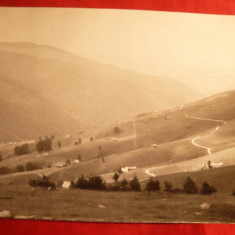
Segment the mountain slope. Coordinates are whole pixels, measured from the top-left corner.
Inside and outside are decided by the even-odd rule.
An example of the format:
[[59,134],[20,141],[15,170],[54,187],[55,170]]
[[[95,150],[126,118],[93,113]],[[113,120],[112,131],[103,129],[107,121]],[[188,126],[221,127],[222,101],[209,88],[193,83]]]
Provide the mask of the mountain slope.
[[[89,60],[76,56],[55,48],[47,46],[38,46],[33,44],[25,43],[7,44],[3,42],[0,46],[0,78],[3,83],[1,87],[0,93],[2,93],[1,102],[1,107],[9,107],[3,108],[5,125],[1,127],[1,131],[0,138],[9,140],[9,136],[14,139],[24,138],[24,126],[31,121],[32,125],[26,137],[34,136],[34,133],[40,134],[37,128],[42,129],[48,128],[49,133],[54,130],[71,132],[72,131],[77,132],[89,128],[123,120],[135,114],[168,108],[176,105],[188,103],[201,97],[199,93],[171,79],[151,76],[121,70],[115,67],[99,64]],[[48,118],[56,121],[51,121],[50,125],[38,124],[39,115],[45,124]],[[10,129],[15,125],[21,135],[15,135]],[[34,113],[30,108],[26,109],[27,105],[35,108]],[[16,124],[14,120],[15,117],[21,117]],[[52,114],[53,118],[46,115],[44,113]],[[19,99],[12,99],[17,95]],[[36,102],[39,106],[34,106]],[[15,85],[15,89],[11,88]]]

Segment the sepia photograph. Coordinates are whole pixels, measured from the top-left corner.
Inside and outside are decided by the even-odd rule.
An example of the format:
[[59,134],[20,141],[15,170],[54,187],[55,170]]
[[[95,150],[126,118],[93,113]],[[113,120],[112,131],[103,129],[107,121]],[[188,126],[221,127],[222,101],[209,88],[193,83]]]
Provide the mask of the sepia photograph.
[[235,43],[235,16],[152,11],[72,8],[0,7],[0,218],[67,221],[142,223],[235,223]]

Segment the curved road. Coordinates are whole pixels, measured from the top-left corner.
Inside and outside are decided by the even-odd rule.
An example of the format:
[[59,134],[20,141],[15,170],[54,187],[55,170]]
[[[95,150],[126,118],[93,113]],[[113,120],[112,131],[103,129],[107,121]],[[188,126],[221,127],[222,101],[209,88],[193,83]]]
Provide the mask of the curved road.
[[[183,112],[185,116],[185,117],[193,119],[208,121],[218,122],[222,123],[222,125],[228,124],[227,123],[227,122],[223,120],[213,119],[204,118],[196,117],[189,115],[184,112]],[[192,144],[197,147],[202,148],[207,150],[209,156],[210,155],[212,154],[211,149],[210,147],[207,147],[196,143],[196,139],[197,140],[201,138],[201,136],[196,136],[198,137],[194,137],[191,141]],[[152,167],[145,170],[145,172],[146,174],[152,177],[153,177],[157,176],[153,173],[151,173],[151,169],[152,170],[156,167]],[[214,129],[216,130],[211,131],[210,134],[213,134],[217,132],[220,128],[220,126],[218,126]],[[183,105],[182,104],[179,108],[179,110],[182,110]]]

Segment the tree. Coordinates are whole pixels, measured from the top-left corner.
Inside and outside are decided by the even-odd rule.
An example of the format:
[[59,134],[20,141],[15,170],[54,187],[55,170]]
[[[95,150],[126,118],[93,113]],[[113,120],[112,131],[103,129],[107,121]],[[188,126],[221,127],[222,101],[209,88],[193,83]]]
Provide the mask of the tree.
[[44,150],[44,143],[42,139],[41,138],[40,136],[39,139],[36,145],[36,148],[39,153],[43,152]]
[[52,149],[52,139],[51,139],[46,136],[44,140],[44,151],[47,152],[51,151]]
[[17,156],[26,154],[30,153],[29,147],[27,143],[25,144],[24,144],[20,146],[16,146],[14,149],[14,154]]
[[59,150],[61,147],[61,142],[59,140],[57,143]]
[[207,163],[209,169],[213,168],[212,167],[211,162],[209,159]]
[[119,134],[121,131],[119,127],[117,126],[113,128],[114,135],[115,134]]
[[160,189],[160,183],[156,178],[154,182],[154,180],[152,177],[149,182],[147,184],[145,190],[150,191],[159,191]]
[[98,150],[97,158],[101,158],[103,163],[106,162],[104,160],[104,156],[103,151],[101,145],[100,147],[99,145]]
[[38,169],[42,169],[42,165],[38,163],[34,162],[27,162],[25,168],[27,171],[37,170]]
[[168,181],[164,181],[164,191],[168,192],[172,192],[173,191],[172,184],[172,183]]
[[12,169],[8,167],[0,167],[0,175],[12,173]]
[[121,185],[125,187],[127,186],[128,182],[125,178],[121,181]]
[[217,192],[216,188],[215,187],[208,184],[206,180],[202,185],[202,187],[200,191],[201,194],[211,194]]
[[112,178],[117,184],[119,178],[119,174],[117,173],[115,173]]
[[198,192],[198,188],[195,182],[189,177],[187,177],[187,178],[183,185],[183,191],[186,193],[191,194],[196,193]]
[[81,161],[82,159],[82,158],[81,154],[78,154],[77,156],[77,160]]
[[15,169],[15,172],[24,172],[25,171],[25,167],[22,165],[17,165]]
[[131,189],[135,191],[140,191],[140,183],[137,177],[135,176],[130,182],[129,184]]

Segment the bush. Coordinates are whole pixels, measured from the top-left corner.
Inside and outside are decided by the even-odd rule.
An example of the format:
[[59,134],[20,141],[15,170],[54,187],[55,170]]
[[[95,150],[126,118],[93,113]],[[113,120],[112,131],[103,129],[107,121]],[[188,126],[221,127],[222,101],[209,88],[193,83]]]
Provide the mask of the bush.
[[41,137],[39,137],[39,140],[36,145],[36,148],[39,153],[44,152],[42,151],[48,152],[52,150],[52,138],[49,138],[46,136],[43,141]]
[[41,179],[35,179],[37,180],[31,179],[29,181],[29,185],[33,187],[53,187],[51,188],[55,189],[55,183],[51,182],[50,182],[48,177],[43,176],[43,178]]
[[202,187],[200,191],[201,194],[211,194],[217,192],[216,188],[215,187],[208,184],[206,180],[202,185]]
[[168,181],[164,181],[164,191],[169,192],[173,192],[172,183]]
[[232,193],[233,196],[235,196],[235,189]]
[[115,173],[112,178],[117,184],[119,178],[119,174],[117,173]]
[[127,186],[128,185],[128,181],[124,178],[121,182],[122,187],[123,186]]
[[[128,186],[128,182],[125,178],[120,182],[118,182],[118,177],[119,179],[119,174],[117,173],[116,172],[114,176],[113,177],[113,178],[115,181],[115,183],[111,184],[109,188],[107,189],[114,191],[126,191],[130,189]],[[117,178],[115,175],[116,175],[118,176]],[[116,177],[116,181],[114,178]]]
[[183,193],[183,190],[180,188],[176,188],[171,191],[174,193]]
[[120,128],[116,126],[116,128],[115,126],[113,130],[114,134],[119,134],[121,132]]
[[129,186],[130,184],[130,189],[136,191],[140,191],[140,184],[138,179],[136,176],[130,181]]
[[154,180],[152,177],[149,182],[147,184],[145,190],[150,191],[159,191],[160,189],[160,183],[156,178],[154,182]]
[[82,159],[82,158],[81,154],[78,154],[77,156],[77,160],[81,161]]
[[196,193],[198,192],[198,188],[195,182],[189,177],[188,177],[183,185],[183,192],[190,194]]
[[0,167],[0,175],[12,173],[12,169],[8,167]]
[[42,164],[41,164],[34,162],[27,162],[25,167],[27,171],[31,171],[39,169],[42,169]]
[[104,190],[106,189],[106,186],[104,180],[99,176],[91,176],[86,179],[85,179],[83,175],[82,175],[74,185],[74,187],[84,189],[102,190]]
[[126,186],[128,185],[124,185],[120,182],[112,184],[111,184],[108,189],[112,191],[126,191],[130,189]]
[[29,144],[23,144],[25,145],[17,146],[14,148],[14,154],[17,156],[27,154],[31,153],[30,152],[28,145]]
[[25,171],[25,167],[22,165],[17,165],[15,169],[15,172],[24,172]]

